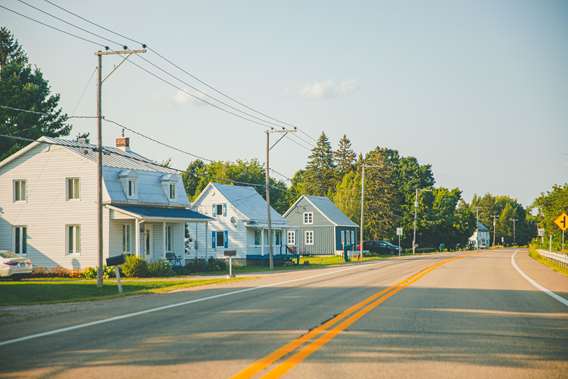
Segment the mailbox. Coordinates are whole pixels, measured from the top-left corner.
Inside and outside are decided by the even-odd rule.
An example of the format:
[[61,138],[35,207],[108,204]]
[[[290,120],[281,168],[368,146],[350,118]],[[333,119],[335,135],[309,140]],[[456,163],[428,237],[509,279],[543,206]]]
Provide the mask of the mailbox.
[[235,257],[236,255],[236,250],[225,250],[224,252],[224,256],[227,257]]
[[106,262],[107,266],[117,266],[125,263],[125,255],[117,255],[119,256],[110,257],[106,259]]

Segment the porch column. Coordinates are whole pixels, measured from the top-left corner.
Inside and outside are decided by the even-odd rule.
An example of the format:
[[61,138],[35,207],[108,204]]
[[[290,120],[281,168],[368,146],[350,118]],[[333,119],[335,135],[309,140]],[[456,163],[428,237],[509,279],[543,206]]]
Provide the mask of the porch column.
[[162,237],[163,243],[163,248],[162,255],[165,260],[166,256],[166,223],[164,222],[162,223],[163,229],[163,239]]
[[135,232],[134,236],[135,240],[135,256],[140,257],[141,257],[140,250],[140,222],[138,218],[135,218]]
[[205,258],[207,261],[208,257],[209,242],[208,239],[209,235],[208,226],[209,222],[205,223]]
[[261,255],[264,256],[265,243],[265,239],[264,235],[265,235],[264,229],[261,229]]

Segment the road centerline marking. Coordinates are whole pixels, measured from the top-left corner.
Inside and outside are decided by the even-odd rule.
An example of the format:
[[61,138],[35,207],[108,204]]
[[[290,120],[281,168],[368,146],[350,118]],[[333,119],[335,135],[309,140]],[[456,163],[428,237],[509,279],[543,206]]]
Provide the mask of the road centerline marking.
[[515,260],[518,250],[516,250],[511,256],[511,264],[519,274],[529,282],[532,286],[548,295],[564,305],[568,307],[568,300],[558,295],[552,291],[546,288],[531,278],[524,272],[520,268],[517,264]]
[[[275,378],[279,377],[331,340],[340,332],[404,288],[410,285],[440,266],[463,257],[453,257],[434,264],[422,269],[390,286],[351,306],[336,316],[301,336],[288,343],[255,362],[231,378],[234,379],[240,379],[251,378],[284,357],[289,355],[299,348],[301,349],[264,376],[267,378]],[[306,344],[322,333],[323,335],[303,348],[301,347]],[[328,329],[337,324],[333,329]]]

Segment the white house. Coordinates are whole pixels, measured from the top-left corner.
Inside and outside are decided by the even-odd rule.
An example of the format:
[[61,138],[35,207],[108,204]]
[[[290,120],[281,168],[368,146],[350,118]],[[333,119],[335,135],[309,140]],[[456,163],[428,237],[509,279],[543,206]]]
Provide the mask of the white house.
[[[209,247],[214,251],[217,257],[222,257],[225,250],[235,250],[238,258],[265,256],[269,254],[268,228],[266,202],[253,187],[209,183],[196,199],[192,206],[193,209],[212,218],[209,224],[211,230]],[[272,235],[274,254],[286,254],[286,248],[283,242],[283,236],[287,227],[287,221],[277,212],[271,208],[271,218],[273,231]]]
[[[10,250],[30,258],[35,266],[51,267],[59,266],[71,269],[80,269],[97,266],[97,170],[95,146],[86,143],[43,137],[3,160],[0,165],[0,250]],[[103,246],[104,258],[121,254],[134,254],[148,261],[153,261],[176,255],[183,260],[186,249],[186,222],[197,223],[199,229],[205,230],[208,217],[188,209],[189,205],[181,178],[175,171],[161,166],[129,149],[129,138],[121,137],[116,140],[116,147],[105,147],[103,157]]]
[[489,230],[485,225],[480,222],[477,222],[477,227],[473,234],[469,239],[469,243],[475,247],[484,248],[489,247],[491,242],[490,241],[490,234]]

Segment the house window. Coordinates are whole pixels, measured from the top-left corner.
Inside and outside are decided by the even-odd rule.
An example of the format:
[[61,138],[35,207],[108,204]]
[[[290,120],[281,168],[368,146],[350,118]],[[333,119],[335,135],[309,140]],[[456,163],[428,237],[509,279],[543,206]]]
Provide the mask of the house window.
[[79,199],[80,193],[80,183],[79,178],[68,178],[66,179],[67,189],[67,200],[75,199]]
[[169,186],[169,199],[172,200],[176,199],[176,183],[170,183]]
[[354,244],[355,244],[356,240],[355,242],[355,231],[352,230],[350,233],[351,235],[351,243]]
[[304,224],[313,224],[313,212],[304,212],[303,215],[303,220]]
[[19,255],[23,255],[27,254],[27,227],[25,226],[18,226],[14,227],[14,252]]
[[288,231],[287,234],[287,244],[293,246],[297,245],[296,244],[296,232],[294,231]]
[[254,230],[254,244],[255,246],[259,246],[261,243],[261,230]]
[[127,194],[129,198],[137,197],[136,196],[137,194],[136,181],[135,179],[128,179],[127,186]]
[[122,224],[122,248],[124,253],[129,253],[133,250],[131,249],[132,233],[132,225],[128,224],[124,224],[123,226]]
[[80,225],[66,225],[66,238],[67,242],[66,243],[67,247],[66,250],[67,254],[76,254],[80,253],[80,244],[81,240],[80,235]]
[[275,233],[275,245],[279,246],[281,245],[282,235],[282,231],[278,230],[276,230]]
[[25,201],[26,199],[26,181],[24,180],[14,180],[13,197],[15,202],[16,201]]
[[314,243],[314,236],[313,231],[305,231],[305,245],[313,245]]
[[171,225],[166,225],[166,251],[168,252],[172,252],[173,250],[173,226]]

